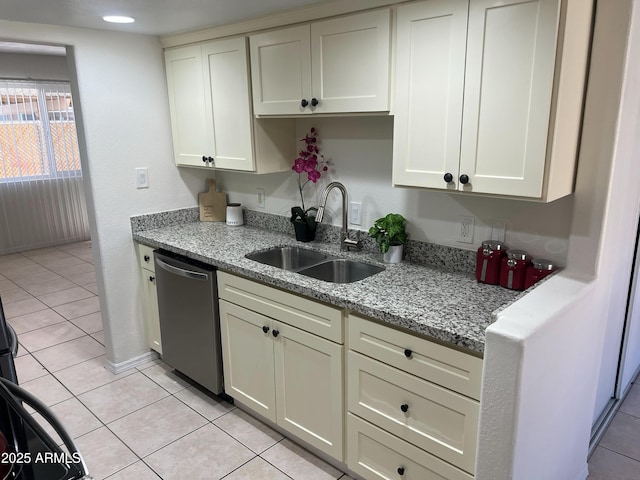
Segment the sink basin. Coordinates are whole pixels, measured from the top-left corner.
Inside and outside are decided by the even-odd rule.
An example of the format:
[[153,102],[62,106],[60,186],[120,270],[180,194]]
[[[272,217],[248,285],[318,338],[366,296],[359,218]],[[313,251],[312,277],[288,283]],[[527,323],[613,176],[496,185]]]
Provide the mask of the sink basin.
[[298,271],[300,274],[325,281],[337,283],[349,283],[361,280],[384,270],[384,267],[364,263],[345,259],[332,259]]
[[280,268],[286,270],[291,270],[295,271],[305,267],[313,265],[326,259],[327,255],[323,253],[307,249],[296,247],[277,247],[264,251],[247,254],[246,258],[265,264]]

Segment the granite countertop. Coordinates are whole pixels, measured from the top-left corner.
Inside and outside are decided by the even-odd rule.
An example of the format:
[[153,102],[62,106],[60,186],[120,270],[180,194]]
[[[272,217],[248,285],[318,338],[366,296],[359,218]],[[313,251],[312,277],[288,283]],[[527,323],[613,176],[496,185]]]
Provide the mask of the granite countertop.
[[[423,265],[405,262],[393,265],[383,264],[381,254],[357,252],[340,252],[338,245],[320,242],[299,243],[292,236],[252,226],[231,227],[222,222],[193,222],[133,232],[134,240],[152,247],[157,247],[214,265],[222,270],[235,273],[353,311],[481,354],[484,350],[485,330],[495,320],[494,313],[514,301],[522,293],[495,286],[477,283],[473,274],[447,271]],[[295,245],[322,251],[337,256],[385,266],[385,270],[363,280],[347,284],[337,284],[314,279],[244,258],[247,253],[283,245]]]

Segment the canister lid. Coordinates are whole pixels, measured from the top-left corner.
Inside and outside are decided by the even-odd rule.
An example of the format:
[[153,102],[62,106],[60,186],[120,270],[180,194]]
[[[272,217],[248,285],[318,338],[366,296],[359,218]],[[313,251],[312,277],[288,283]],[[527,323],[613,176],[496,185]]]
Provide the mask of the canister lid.
[[528,258],[528,253],[522,250],[507,250],[506,254],[508,259],[519,260],[527,260]]
[[506,249],[506,245],[503,243],[499,241],[495,240],[486,240],[482,242],[482,248],[486,250],[493,251],[501,251]]
[[550,271],[556,269],[556,265],[551,261],[546,259],[533,259],[532,262],[532,267],[541,270],[546,270]]

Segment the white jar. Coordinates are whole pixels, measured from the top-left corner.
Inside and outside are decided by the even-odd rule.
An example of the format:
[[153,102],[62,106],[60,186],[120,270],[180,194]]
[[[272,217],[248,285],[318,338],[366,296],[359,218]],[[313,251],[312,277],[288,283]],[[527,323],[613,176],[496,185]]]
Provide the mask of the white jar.
[[226,224],[230,226],[239,226],[244,224],[243,209],[240,203],[231,203],[227,205],[226,214]]

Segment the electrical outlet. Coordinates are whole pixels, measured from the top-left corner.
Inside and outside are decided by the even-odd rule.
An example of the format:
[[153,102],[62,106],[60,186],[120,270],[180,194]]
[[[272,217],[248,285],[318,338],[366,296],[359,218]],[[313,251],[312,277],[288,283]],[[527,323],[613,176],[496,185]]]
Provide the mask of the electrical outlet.
[[262,188],[258,188],[256,189],[257,199],[257,207],[260,208],[265,208],[265,190]]
[[136,180],[136,189],[149,188],[148,175],[148,167],[141,167],[139,168],[135,168]]
[[349,202],[349,223],[353,225],[361,225],[362,221],[362,202]]
[[474,217],[463,216],[458,218],[457,228],[458,228],[456,240],[461,243],[473,243]]

